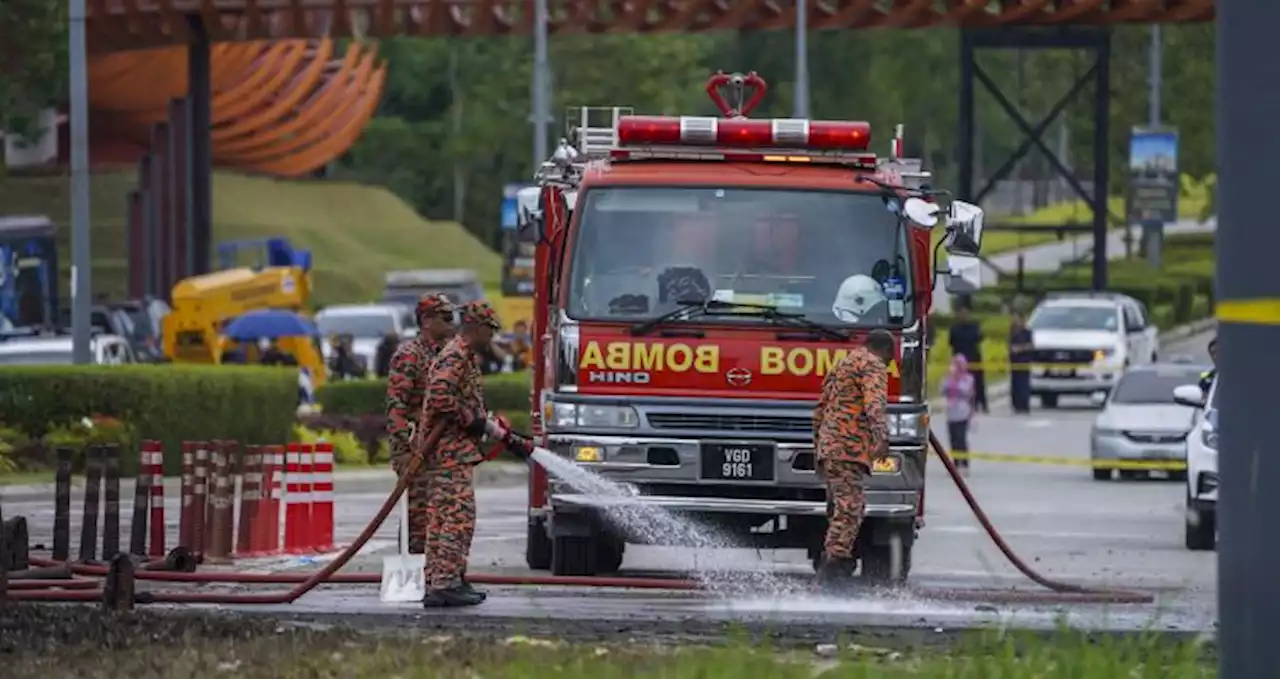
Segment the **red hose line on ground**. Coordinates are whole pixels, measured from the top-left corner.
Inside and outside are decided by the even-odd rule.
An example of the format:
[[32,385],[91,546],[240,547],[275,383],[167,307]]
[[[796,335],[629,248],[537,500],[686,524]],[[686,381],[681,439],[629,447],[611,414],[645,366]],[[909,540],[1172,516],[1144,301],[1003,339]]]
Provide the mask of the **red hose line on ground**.
[[44,580],[15,580],[8,583],[9,591],[49,589],[80,590],[100,588],[101,583],[92,579],[46,579]]
[[1146,593],[1088,588],[1078,585],[1049,579],[1033,569],[1020,558],[1007,543],[983,510],[949,455],[931,430],[928,440],[936,455],[940,459],[974,515],[997,547],[1011,564],[1027,578],[1055,593],[1072,595],[1076,598],[1098,598],[1110,603],[1153,603],[1154,596]]
[[[408,480],[421,465],[421,456],[416,456],[376,516],[354,542],[321,570],[309,573],[269,573],[202,572],[196,573],[138,570],[135,574],[137,580],[190,583],[265,584],[296,584],[290,591],[267,594],[244,594],[162,591],[138,593],[140,602],[250,604],[289,604],[320,584],[379,584],[380,574],[348,574],[336,573],[372,536],[385,520],[407,487]],[[935,589],[914,590],[920,596],[940,600],[1009,602],[1144,604],[1155,601],[1151,594],[1118,590],[1094,589],[1046,578],[1026,564],[1004,540],[980,506],[949,455],[931,431],[929,442],[982,527],[1009,562],[1027,578],[1047,589],[1049,593],[1007,590]],[[476,584],[491,585],[575,586],[605,588],[697,590],[702,588],[699,582],[686,579],[542,576],[509,576],[468,572],[468,580]],[[97,600],[102,591],[65,591],[28,589],[10,594],[16,600],[77,601]],[[72,564],[72,571],[78,575],[103,576],[108,572],[105,566]],[[423,449],[429,448],[440,437],[441,425],[431,430]],[[36,565],[60,565],[55,562],[33,557],[30,561]]]

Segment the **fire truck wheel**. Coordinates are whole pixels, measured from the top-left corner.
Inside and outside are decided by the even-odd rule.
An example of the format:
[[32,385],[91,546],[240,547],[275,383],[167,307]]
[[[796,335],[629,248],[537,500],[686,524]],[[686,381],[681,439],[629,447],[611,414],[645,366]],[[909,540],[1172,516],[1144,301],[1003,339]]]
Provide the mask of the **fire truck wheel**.
[[552,555],[552,540],[547,536],[545,521],[541,520],[531,520],[528,526],[526,545],[526,561],[529,568],[535,570],[546,570],[551,567]]
[[602,535],[594,541],[596,547],[595,562],[595,573],[600,574],[607,574],[616,573],[622,565],[626,545],[625,541],[610,535]]
[[861,562],[861,575],[868,581],[879,583],[898,583],[907,580],[911,567],[912,540],[903,540],[901,532],[893,532],[887,544],[869,544],[864,547],[860,556]]
[[551,562],[550,567],[553,575],[560,576],[592,576],[596,574],[596,566],[597,544],[595,540],[576,536],[559,536],[552,539]]

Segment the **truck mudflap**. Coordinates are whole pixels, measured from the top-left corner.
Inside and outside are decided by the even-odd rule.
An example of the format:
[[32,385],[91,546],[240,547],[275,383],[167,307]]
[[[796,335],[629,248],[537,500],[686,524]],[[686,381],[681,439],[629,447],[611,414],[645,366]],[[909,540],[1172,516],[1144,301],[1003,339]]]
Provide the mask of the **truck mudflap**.
[[[696,513],[748,514],[803,516],[826,516],[826,503],[798,500],[774,500],[648,495],[623,498],[583,494],[553,494],[551,498],[553,506],[569,508],[603,510],[632,506],[660,507],[669,511]],[[866,518],[890,518],[913,519],[917,513],[917,506],[913,503],[892,503],[878,502],[869,496],[866,508]]]

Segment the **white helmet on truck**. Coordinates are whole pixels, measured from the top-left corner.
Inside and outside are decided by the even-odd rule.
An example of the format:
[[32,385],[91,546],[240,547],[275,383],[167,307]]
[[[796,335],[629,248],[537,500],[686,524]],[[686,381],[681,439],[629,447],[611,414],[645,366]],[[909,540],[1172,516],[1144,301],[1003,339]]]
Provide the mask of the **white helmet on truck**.
[[833,313],[841,322],[857,322],[869,311],[879,303],[887,300],[879,283],[869,275],[858,274],[847,278],[843,281],[839,288],[832,306]]

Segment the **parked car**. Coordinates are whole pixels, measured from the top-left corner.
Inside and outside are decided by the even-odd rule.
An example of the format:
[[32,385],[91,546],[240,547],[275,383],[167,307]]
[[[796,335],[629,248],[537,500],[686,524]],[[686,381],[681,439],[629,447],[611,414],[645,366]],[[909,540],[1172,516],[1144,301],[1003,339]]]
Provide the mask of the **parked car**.
[[[69,335],[58,334],[54,335],[7,335],[0,339],[0,365],[73,365],[73,340]],[[137,363],[128,340],[117,335],[107,334],[98,334],[90,338],[91,363],[98,365],[120,365]]]
[[[1091,460],[1096,461],[1186,462],[1186,439],[1194,423],[1196,410],[1175,401],[1172,393],[1175,387],[1195,381],[1208,366],[1180,363],[1176,364],[1149,364],[1130,368],[1121,377],[1095,420],[1091,433]],[[1111,468],[1093,468],[1094,480],[1109,480],[1114,476]],[[1150,471],[1119,469],[1120,478],[1134,478],[1150,475]],[[1186,472],[1176,471],[1169,473],[1170,478],[1181,480]]]
[[1219,481],[1218,454],[1219,409],[1218,398],[1220,379],[1215,379],[1206,395],[1194,380],[1173,389],[1174,400],[1184,405],[1199,409],[1197,420],[1186,441],[1186,457],[1188,468],[1186,481],[1185,546],[1192,551],[1207,551],[1216,549],[1217,532],[1216,511]]
[[160,299],[148,297],[143,299],[138,299],[115,303],[110,306],[113,311],[125,313],[131,321],[133,332],[127,338],[140,362],[161,362],[165,360],[162,345],[162,320],[171,310],[168,304]]
[[1154,362],[1159,354],[1158,332],[1143,304],[1128,295],[1105,292],[1065,292],[1050,294],[1034,309],[1028,321],[1033,343],[1031,389],[1045,408],[1055,408],[1061,395],[1095,396],[1108,394],[1128,367]]

